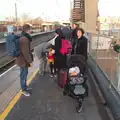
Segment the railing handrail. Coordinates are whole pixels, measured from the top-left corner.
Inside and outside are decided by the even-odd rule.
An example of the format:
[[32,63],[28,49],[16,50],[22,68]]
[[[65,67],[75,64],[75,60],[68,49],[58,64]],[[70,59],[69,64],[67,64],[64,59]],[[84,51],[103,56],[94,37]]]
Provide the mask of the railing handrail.
[[[116,37],[112,38],[109,36],[104,35],[97,33],[89,33],[95,35],[98,37],[103,37],[111,39],[118,40],[118,38],[114,38]],[[120,38],[119,37],[119,39],[120,39]]]
[[[116,120],[120,120],[120,91],[118,91],[120,87],[120,84],[118,86],[118,82],[119,84],[120,82],[120,77],[119,80],[116,76],[116,73],[120,74],[120,69],[119,67],[119,72],[116,63],[118,63],[118,61],[116,61],[116,57],[117,55],[118,54],[114,53],[114,49],[110,48],[107,44],[107,43],[106,41],[105,43],[103,39],[105,38],[109,38],[109,41],[110,39],[112,43],[114,39],[115,40],[116,40],[115,38],[111,38],[112,37],[105,36],[95,33],[88,33],[90,34],[89,41],[88,40],[90,50],[89,51],[90,56],[88,60],[88,64],[90,65],[92,71],[96,78],[96,80],[99,84],[100,89],[109,107],[110,107],[113,114],[116,119]],[[92,37],[94,37],[94,36],[98,37],[102,37],[104,38],[100,40],[101,39],[97,38],[95,39],[95,43],[103,42],[102,46],[101,45],[98,49],[98,44],[95,44],[94,48],[92,45],[93,44],[94,46],[94,43],[92,43]],[[109,49],[110,50],[111,50],[109,54],[107,53]],[[106,60],[105,58],[107,57],[108,59],[110,56],[110,59]],[[100,59],[98,58],[102,57],[105,59]],[[105,44],[105,50],[104,47],[103,47]],[[92,60],[92,65],[91,63]]]

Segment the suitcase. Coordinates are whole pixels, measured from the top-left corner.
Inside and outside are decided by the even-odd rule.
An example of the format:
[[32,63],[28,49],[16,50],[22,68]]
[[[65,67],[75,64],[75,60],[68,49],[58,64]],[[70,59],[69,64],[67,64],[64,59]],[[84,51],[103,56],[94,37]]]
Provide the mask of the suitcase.
[[64,88],[65,83],[66,85],[67,79],[67,70],[65,69],[61,69],[58,74],[58,85],[62,88]]

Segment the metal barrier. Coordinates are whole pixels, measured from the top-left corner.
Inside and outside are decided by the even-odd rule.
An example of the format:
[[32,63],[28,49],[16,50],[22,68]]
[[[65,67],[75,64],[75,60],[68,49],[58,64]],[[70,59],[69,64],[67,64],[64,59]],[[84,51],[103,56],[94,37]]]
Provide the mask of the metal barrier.
[[119,60],[120,58],[119,57],[120,55],[115,52],[110,46],[111,42],[115,40],[114,39],[106,37],[100,36],[96,34],[90,34],[89,47],[89,53],[97,64],[101,69],[104,73],[105,75],[108,79],[110,83],[111,86],[112,84],[119,93],[120,91],[120,84],[119,77],[120,77],[118,73],[120,72],[120,68],[119,64],[120,60]]
[[98,34],[93,34],[89,33],[87,37],[88,37],[89,41],[89,46],[88,44],[89,50],[88,48],[89,55],[88,64],[93,73],[96,78],[97,82],[98,83],[102,93],[109,107],[110,107],[113,114],[116,120],[120,120],[120,85],[120,55],[115,52],[111,46],[110,48],[111,43],[115,40],[114,39],[102,36],[101,36]]

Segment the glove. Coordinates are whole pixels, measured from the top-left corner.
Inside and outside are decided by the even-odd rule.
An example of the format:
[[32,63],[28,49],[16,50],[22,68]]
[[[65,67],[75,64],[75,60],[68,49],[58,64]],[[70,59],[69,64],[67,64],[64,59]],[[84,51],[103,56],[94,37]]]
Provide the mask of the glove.
[[32,63],[31,62],[30,67],[32,67]]
[[28,67],[32,67],[32,63],[28,63]]

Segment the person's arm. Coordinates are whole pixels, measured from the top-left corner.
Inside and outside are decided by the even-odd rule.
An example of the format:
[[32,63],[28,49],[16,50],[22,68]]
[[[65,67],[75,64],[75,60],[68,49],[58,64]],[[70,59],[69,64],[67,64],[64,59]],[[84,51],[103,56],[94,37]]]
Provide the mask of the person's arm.
[[85,38],[84,43],[84,54],[86,61],[87,59],[87,52],[88,42],[87,38]]
[[60,50],[62,46],[62,41],[59,37],[57,41],[56,39],[57,43],[57,49]]
[[20,39],[20,45],[21,43],[20,48],[20,50],[25,59],[28,63],[32,63],[33,59],[32,61],[32,54],[30,48],[30,41],[26,38],[24,37]]
[[59,51],[60,51],[62,44],[61,39],[58,38],[58,36],[55,40],[55,53]]

